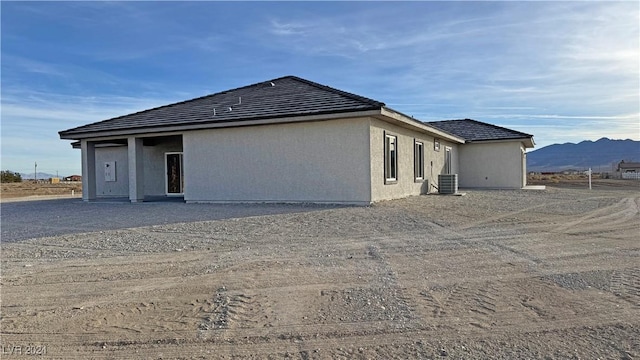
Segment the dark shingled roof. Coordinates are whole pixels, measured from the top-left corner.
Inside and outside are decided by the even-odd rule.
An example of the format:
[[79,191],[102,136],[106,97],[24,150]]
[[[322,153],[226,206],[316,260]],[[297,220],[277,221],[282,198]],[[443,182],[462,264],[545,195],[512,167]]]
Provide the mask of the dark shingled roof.
[[293,76],[287,76],[190,100],[151,109],[90,124],[58,132],[62,138],[108,131],[219,123],[289,117],[352,112],[380,109],[386,104]]
[[520,132],[506,128],[478,121],[470,119],[464,119],[460,120],[451,120],[427,122],[426,124],[449,133],[460,137],[464,139],[468,142],[498,140],[521,139],[532,138],[532,135]]
[[636,168],[640,168],[640,162],[620,162],[618,167],[621,169]]

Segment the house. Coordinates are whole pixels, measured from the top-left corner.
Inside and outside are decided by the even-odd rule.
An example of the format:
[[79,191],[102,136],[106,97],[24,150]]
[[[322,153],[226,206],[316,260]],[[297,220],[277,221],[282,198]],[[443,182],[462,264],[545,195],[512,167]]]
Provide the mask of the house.
[[625,179],[640,179],[640,162],[625,162],[623,159],[618,165],[616,172],[618,178]]
[[133,203],[152,196],[182,196],[185,202],[303,202],[362,204],[426,193],[438,187],[438,174],[459,173],[460,183],[466,186],[520,188],[526,183],[524,149],[533,147],[533,136],[471,120],[424,123],[389,108],[384,103],[292,76],[276,79],[61,131],[61,139],[77,140],[73,145],[81,150],[82,165],[83,199],[87,201],[102,197],[128,197]]
[[72,176],[65,177],[64,176],[63,181],[70,182],[78,182],[82,181],[82,176],[78,175],[70,175]]
[[430,122],[427,124],[465,139],[465,144],[458,147],[459,168],[458,173],[460,187],[471,188],[521,188],[526,186],[526,148],[534,148],[533,136],[528,134],[490,124],[485,123],[470,119],[454,120]]

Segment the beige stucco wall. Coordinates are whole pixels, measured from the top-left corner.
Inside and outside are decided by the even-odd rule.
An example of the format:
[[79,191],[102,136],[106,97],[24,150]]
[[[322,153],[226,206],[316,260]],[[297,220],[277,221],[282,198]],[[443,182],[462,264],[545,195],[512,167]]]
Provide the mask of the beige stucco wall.
[[[144,146],[144,195],[165,195],[165,152],[184,151],[185,197],[186,202],[320,202],[366,204],[377,201],[433,192],[439,175],[445,172],[446,147],[452,148],[452,173],[459,173],[459,187],[476,188],[520,188],[526,185],[526,163],[523,144],[519,141],[508,141],[462,144],[451,143],[439,137],[440,151],[434,149],[435,138],[422,132],[395,125],[375,118],[364,118],[190,131],[183,134],[183,147],[180,141],[161,142],[153,146]],[[96,196],[101,197],[129,197],[128,155],[126,146],[96,148]],[[385,185],[384,172],[384,132],[397,136],[398,158],[398,178],[396,182]],[[424,181],[414,180],[414,139],[424,143]],[[116,161],[116,182],[106,182],[104,178],[104,164],[108,161]]]
[[[96,197],[129,197],[128,159],[127,146],[119,146],[117,147],[101,147],[95,149],[95,154],[96,164],[95,168],[96,176]],[[105,162],[110,162],[115,160],[116,170],[116,182],[106,182],[104,171]]]
[[[372,201],[378,201],[422,194],[435,191],[427,189],[427,183],[437,185],[438,175],[444,172],[445,162],[445,147],[452,147],[452,173],[456,173],[458,169],[458,145],[440,139],[440,151],[434,151],[434,137],[417,131],[411,130],[372,118],[370,122],[370,146],[371,168],[370,176],[371,180]],[[398,156],[398,180],[392,184],[385,184],[384,173],[384,132],[397,136]],[[416,182],[414,176],[414,140],[422,141],[424,145],[424,162],[425,182]]]
[[459,186],[471,188],[521,188],[525,185],[526,177],[522,176],[527,171],[522,167],[527,165],[523,158],[524,148],[520,141],[505,141],[501,142],[475,143],[466,144],[460,147],[459,161],[460,163]]
[[369,119],[354,119],[216,129],[187,132],[183,135],[185,186],[185,202],[324,202],[370,204]]

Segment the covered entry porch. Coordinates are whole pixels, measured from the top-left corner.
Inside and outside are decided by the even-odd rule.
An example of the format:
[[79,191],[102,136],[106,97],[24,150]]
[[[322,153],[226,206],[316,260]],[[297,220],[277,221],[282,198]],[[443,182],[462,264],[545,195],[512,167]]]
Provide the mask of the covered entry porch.
[[89,201],[109,198],[113,199],[124,198],[132,202],[141,202],[147,199],[154,199],[182,197],[184,192],[183,149],[182,135],[166,135],[142,137],[132,136],[124,138],[96,139],[83,139],[77,146],[81,148],[83,181],[83,201]]

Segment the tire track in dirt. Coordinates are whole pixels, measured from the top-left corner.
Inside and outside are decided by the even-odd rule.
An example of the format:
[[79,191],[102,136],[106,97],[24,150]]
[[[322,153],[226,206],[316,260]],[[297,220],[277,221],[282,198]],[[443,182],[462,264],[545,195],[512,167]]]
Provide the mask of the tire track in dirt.
[[555,228],[551,231],[570,234],[574,234],[600,232],[619,229],[620,225],[628,224],[640,230],[638,215],[640,211],[640,198],[625,198],[612,205],[596,209],[574,220]]
[[152,302],[132,303],[125,303],[109,306],[98,306],[83,308],[78,308],[70,314],[73,319],[67,320],[67,325],[77,324],[88,333],[101,333],[107,336],[111,334],[118,335],[128,333],[134,336],[145,334],[159,334],[163,336],[176,336],[193,327],[197,322],[197,311],[191,310],[182,304],[178,304],[161,300]]
[[374,243],[365,244],[366,254],[371,264],[369,268],[376,286],[362,286],[362,284],[338,288],[331,288],[321,290],[315,323],[325,324],[336,323],[357,323],[386,322],[402,327],[415,326],[415,317],[402,288],[399,286],[397,275],[378,245]]
[[[461,199],[421,197],[378,207],[397,212],[389,217],[378,209],[355,209],[353,218],[339,222],[348,209],[335,216],[319,219],[319,213],[289,219],[282,217],[251,220],[256,223],[246,234],[240,221],[196,225],[214,238],[211,251],[177,251],[171,244],[158,258],[135,255],[135,259],[93,259],[51,267],[23,267],[23,262],[11,262],[9,278],[20,279],[24,286],[9,285],[8,307],[2,309],[11,316],[13,334],[1,334],[16,343],[43,338],[51,345],[51,356],[82,359],[183,358],[267,359],[272,358],[326,359],[489,358],[584,358],[637,357],[640,272],[628,250],[638,246],[629,227],[637,215],[624,213],[625,202],[614,203],[611,196],[584,204],[561,202],[552,194],[523,195],[494,204],[495,193],[483,196],[477,205],[472,192],[469,203],[459,204],[463,216],[455,218],[454,225],[435,226],[427,210],[441,214],[431,203]],[[607,204],[627,215],[621,234],[628,234],[617,242],[553,232],[560,221],[574,222],[584,218],[571,232],[599,219],[591,210]],[[549,203],[566,204],[557,208],[532,210],[530,216],[505,216],[466,229],[462,218],[476,219],[541,201],[543,195]],[[390,227],[405,215],[400,207],[409,206],[409,220]],[[105,323],[89,328],[79,326],[106,317]],[[26,305],[19,299],[36,292],[40,294]],[[185,224],[185,241],[197,238]],[[274,234],[261,227],[264,223],[280,231]],[[33,310],[40,318],[29,319]],[[215,233],[227,226],[226,233]]]
[[[447,286],[435,286],[418,292],[417,305],[425,318],[425,325],[433,325],[440,329],[464,330],[471,331],[474,327],[480,330],[505,331],[525,321],[533,329],[537,326],[552,328],[563,328],[570,324],[607,322],[625,319],[624,315],[630,308],[620,307],[614,311],[610,309],[607,314],[593,313],[594,307],[610,306],[609,300],[593,292],[582,295],[576,294],[574,289],[565,289],[554,284],[552,279],[532,277],[493,282],[459,283]],[[619,295],[637,307],[640,284],[639,272],[635,270],[624,273],[619,282]],[[594,291],[592,288],[576,291]]]
[[615,295],[627,301],[636,307],[640,309],[640,268],[631,268],[633,269],[614,270],[611,276],[611,286],[610,291]]
[[[573,200],[566,200],[550,202],[522,208],[492,216],[486,217],[481,220],[468,222],[463,225],[456,226],[452,230],[464,230],[481,227],[488,224],[499,222],[500,220],[513,218],[516,215],[530,213],[534,210],[543,209],[560,205],[568,206],[571,202],[576,202],[600,200],[612,200],[611,196],[594,196]],[[625,198],[612,205],[601,207],[584,215],[578,219],[571,222],[575,225],[591,218],[597,218],[599,214],[608,214],[613,208],[617,214],[624,213],[625,217],[637,215],[640,207],[640,197]],[[538,226],[549,229],[549,223],[543,223]],[[558,227],[558,231],[562,231],[566,225],[564,224]]]
[[270,308],[270,302],[264,296],[243,291],[229,291],[224,287],[219,287],[211,300],[206,302],[207,306],[201,307],[198,316],[202,319],[198,327],[198,338],[205,339],[212,336],[217,337],[225,337],[225,330],[232,329],[257,328],[269,327],[273,326],[268,319],[270,319],[264,309]]
[[422,297],[424,304],[432,315],[432,318],[443,324],[448,322],[455,318],[454,322],[461,322],[465,325],[483,329],[487,329],[491,327],[497,310],[497,300],[499,293],[494,284],[487,282],[477,284],[459,283],[449,287],[440,287],[438,286],[419,292]]
[[[541,224],[533,225],[525,221],[523,225],[539,232],[560,235],[571,234],[569,235],[585,234],[618,240],[619,234],[628,234],[630,230],[637,230],[640,234],[640,197],[627,197],[607,206],[601,207],[573,219],[568,222],[556,227],[549,227],[549,224]],[[537,265],[545,264],[545,258],[534,254],[526,249],[515,248],[508,243],[520,232],[516,229],[502,228],[497,232],[490,224],[500,220],[510,218],[517,214],[529,212],[549,206],[562,204],[566,206],[571,202],[559,201],[546,204],[537,205],[504,214],[498,215],[450,229],[446,229],[446,233],[453,241],[463,246],[480,245],[498,254],[528,261],[533,265],[529,270],[536,272]],[[591,197],[574,201],[611,200],[611,197]],[[614,250],[603,250],[602,254],[610,253]],[[502,240],[511,240],[506,243]]]
[[550,205],[563,204],[567,201],[556,201],[558,202],[546,203],[532,206],[513,211],[511,211],[497,215],[483,218],[482,220],[474,221],[469,222],[458,226],[454,228],[457,230],[467,230],[473,228],[479,227],[486,224],[493,223],[502,219],[509,218],[519,214],[531,212],[529,211],[533,210],[538,209],[546,207]]

